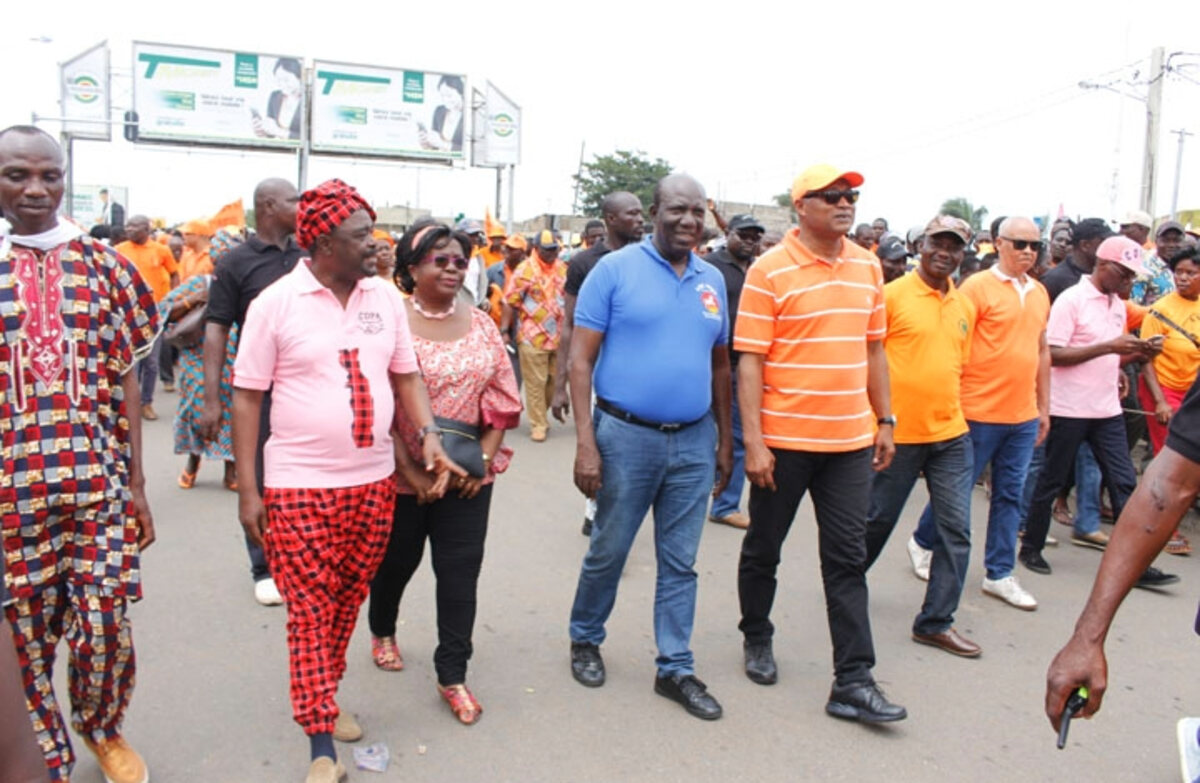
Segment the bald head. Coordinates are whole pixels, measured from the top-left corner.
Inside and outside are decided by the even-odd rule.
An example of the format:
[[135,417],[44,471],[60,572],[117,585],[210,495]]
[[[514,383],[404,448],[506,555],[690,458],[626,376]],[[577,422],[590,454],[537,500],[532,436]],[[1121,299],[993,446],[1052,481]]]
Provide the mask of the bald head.
[[663,257],[673,264],[685,263],[690,252],[701,245],[707,208],[705,191],[697,180],[687,174],[672,174],[659,180],[654,191],[654,201],[651,211],[654,221],[654,244]]
[[280,178],[268,178],[259,183],[254,192],[255,220],[258,233],[267,241],[278,241],[296,231],[296,219],[299,194],[295,186],[287,180]]
[[57,225],[57,211],[62,199],[64,190],[64,161],[62,151],[57,142],[48,134],[33,126],[12,126],[0,132],[0,211],[10,223],[15,234],[26,235],[45,232]]
[[673,193],[685,191],[691,193],[698,193],[701,199],[705,199],[705,191],[699,182],[693,176],[683,173],[675,173],[663,177],[656,183],[653,193],[653,200],[652,207],[657,207],[661,204],[664,194],[669,191]]
[[[1037,260],[1039,250],[1029,243],[1041,242],[1041,231],[1034,222],[1028,218],[1015,216],[1007,218],[1001,222],[994,240],[998,255],[997,264],[1001,271],[1012,277],[1022,277],[1033,267]],[[1017,249],[1015,242],[1025,246],[1021,249]]]
[[604,220],[606,235],[606,244],[609,250],[614,250],[641,239],[644,225],[643,208],[641,201],[635,194],[627,191],[618,191],[606,195],[601,204],[601,213]]
[[125,226],[127,239],[137,245],[143,245],[149,240],[150,234],[150,221],[148,217],[144,215],[138,214],[127,219]]

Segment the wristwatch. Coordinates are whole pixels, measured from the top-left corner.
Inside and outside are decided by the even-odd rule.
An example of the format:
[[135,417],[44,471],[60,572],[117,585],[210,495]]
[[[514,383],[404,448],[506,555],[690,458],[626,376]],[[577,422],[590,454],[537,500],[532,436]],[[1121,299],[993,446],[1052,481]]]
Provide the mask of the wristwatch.
[[897,421],[895,415],[890,415],[885,417],[881,417],[877,419],[877,423],[879,426],[888,425],[895,427]]
[[443,430],[435,423],[433,423],[422,427],[419,431],[419,435],[422,442],[429,434],[435,434],[440,438],[443,436]]

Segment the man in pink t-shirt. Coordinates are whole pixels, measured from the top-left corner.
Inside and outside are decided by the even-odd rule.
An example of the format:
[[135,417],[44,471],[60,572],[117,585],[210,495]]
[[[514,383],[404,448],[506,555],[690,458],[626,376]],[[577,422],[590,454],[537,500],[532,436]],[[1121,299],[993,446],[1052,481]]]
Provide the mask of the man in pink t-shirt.
[[[1091,446],[1110,492],[1114,516],[1118,515],[1136,486],[1136,475],[1131,461],[1118,390],[1121,363],[1150,358],[1161,350],[1161,342],[1144,341],[1126,332],[1126,308],[1122,296],[1127,296],[1135,276],[1142,272],[1141,247],[1124,236],[1113,236],[1099,245],[1094,271],[1057,297],[1051,309],[1046,334],[1051,354],[1050,412],[1051,424],[1046,443],[1046,460],[1033,493],[1018,560],[1035,573],[1048,574],[1052,571],[1042,555],[1051,516],[1051,505],[1074,471],[1076,452],[1083,441]],[[1103,548],[1108,538],[1098,530],[1081,543]],[[1148,573],[1145,578],[1167,577]]]
[[444,489],[450,472],[463,472],[446,458],[414,356],[404,306],[396,287],[375,276],[374,211],[352,187],[333,179],[301,195],[296,239],[311,255],[254,300],[248,312],[235,364],[233,409],[235,457],[244,464],[254,463],[263,392],[271,388],[270,437],[264,449],[265,491],[261,497],[254,481],[239,482],[239,516],[249,538],[264,546],[273,575],[287,606],[291,695],[294,717],[310,738],[312,761],[307,781],[335,783],[345,772],[337,760],[332,740],[355,741],[364,733],[350,714],[341,712],[334,697],[345,668],[345,651],[369,585],[386,549],[393,511],[395,458],[392,435],[399,407],[421,431],[426,469],[439,475],[434,487]]

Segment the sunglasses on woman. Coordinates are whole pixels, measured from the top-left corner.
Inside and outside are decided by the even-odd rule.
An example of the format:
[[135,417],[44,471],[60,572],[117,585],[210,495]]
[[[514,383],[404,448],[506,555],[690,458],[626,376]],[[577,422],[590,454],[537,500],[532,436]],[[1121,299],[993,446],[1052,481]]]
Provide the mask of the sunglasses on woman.
[[446,269],[452,263],[457,270],[464,271],[469,267],[470,260],[462,256],[437,255],[429,257],[425,259],[440,269]]

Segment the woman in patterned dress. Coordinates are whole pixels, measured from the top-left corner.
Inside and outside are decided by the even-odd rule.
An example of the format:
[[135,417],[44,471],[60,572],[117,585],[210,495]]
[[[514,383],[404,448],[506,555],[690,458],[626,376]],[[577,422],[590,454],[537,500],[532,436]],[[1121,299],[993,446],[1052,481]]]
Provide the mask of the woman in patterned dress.
[[[200,435],[198,425],[204,402],[203,365],[203,341],[179,350],[178,367],[179,402],[174,420],[174,453],[188,455],[186,464],[178,479],[178,484],[183,490],[194,487],[202,458],[224,460],[224,486],[231,491],[237,491],[237,481],[232,452],[231,422],[232,374],[238,333],[236,325],[230,330],[220,384],[221,426],[218,438],[207,442]],[[170,292],[159,305],[161,315],[165,323],[177,321],[194,308],[206,306],[212,274],[195,275]],[[210,255],[214,266],[242,239],[224,228],[214,234],[210,247]]]
[[435,416],[478,429],[484,476],[456,479],[440,498],[433,493],[430,475],[422,469],[418,434],[411,423],[401,417],[399,427],[404,446],[399,452],[398,495],[387,552],[371,587],[369,615],[374,663],[381,669],[397,671],[404,667],[395,639],[397,612],[403,591],[421,561],[426,538],[430,542],[432,564],[437,580],[436,594],[439,642],[434,657],[439,692],[461,723],[473,724],[483,709],[465,685],[476,606],[476,587],[482,562],[493,478],[506,469],[512,452],[501,444],[506,430],[518,426],[521,405],[512,366],[494,321],[460,294],[472,249],[469,237],[442,224],[424,223],[407,232],[397,244],[397,279],[409,296],[406,301],[414,347]]

